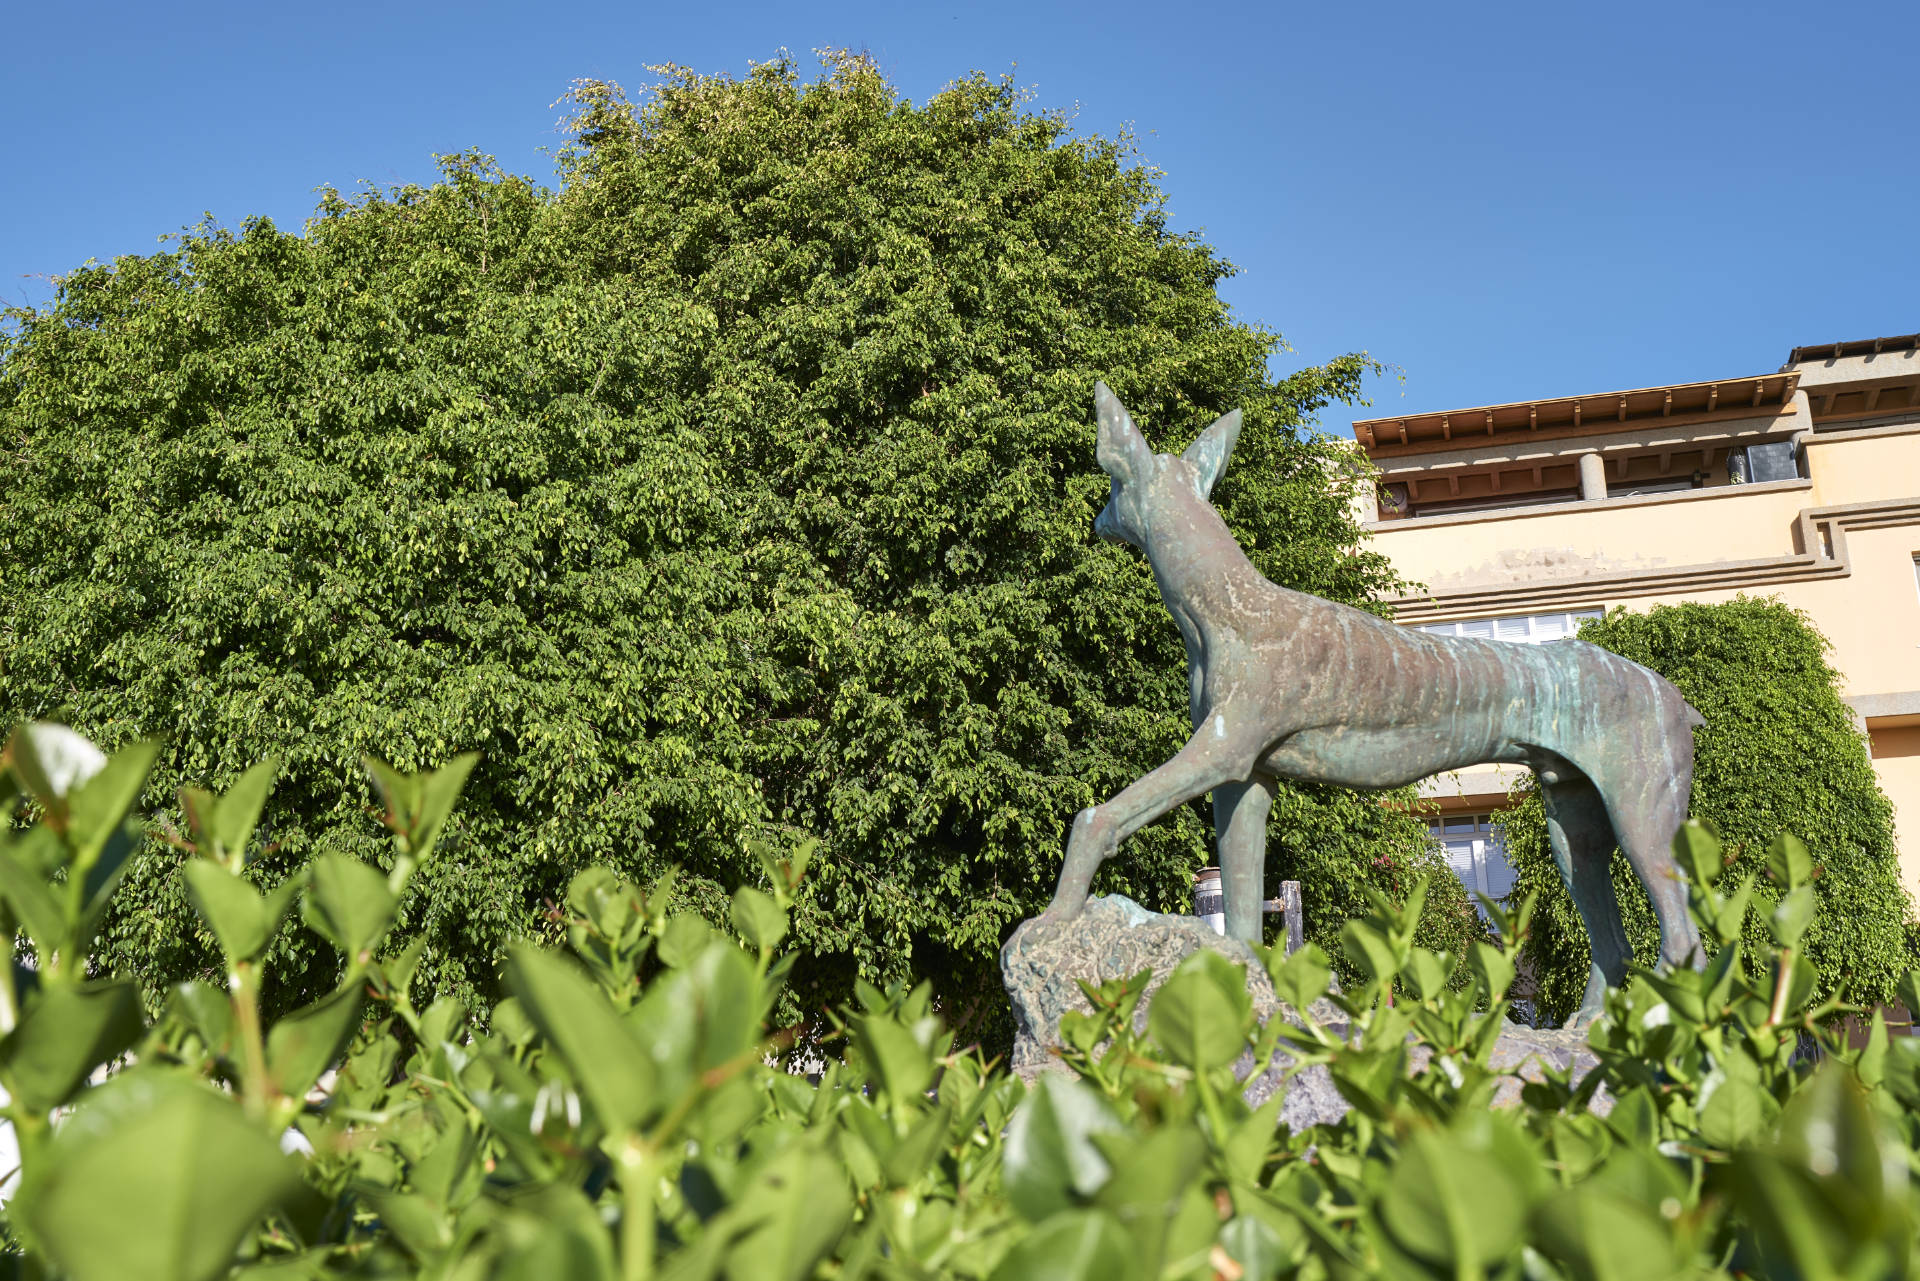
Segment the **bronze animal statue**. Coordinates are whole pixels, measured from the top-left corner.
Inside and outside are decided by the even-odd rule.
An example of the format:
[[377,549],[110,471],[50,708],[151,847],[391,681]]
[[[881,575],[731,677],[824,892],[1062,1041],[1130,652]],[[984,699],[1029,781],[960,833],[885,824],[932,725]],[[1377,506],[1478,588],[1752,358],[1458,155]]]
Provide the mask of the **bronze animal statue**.
[[1545,805],[1552,851],[1589,935],[1594,968],[1574,1025],[1597,1015],[1606,986],[1623,982],[1631,955],[1607,866],[1616,844],[1625,854],[1656,908],[1665,961],[1698,964],[1699,944],[1669,846],[1687,811],[1692,771],[1692,730],[1702,719],[1667,680],[1639,665],[1579,640],[1535,645],[1439,636],[1396,626],[1367,612],[1278,586],[1257,572],[1209,501],[1241,430],[1238,410],[1217,420],[1179,457],[1154,453],[1114,393],[1099,382],[1097,460],[1111,480],[1110,498],[1093,529],[1143,551],[1186,646],[1193,734],[1178,754],[1110,799],[1076,816],[1048,919],[1071,918],[1083,908],[1094,872],[1127,836],[1175,807],[1212,791],[1228,935],[1259,939],[1267,821],[1278,777],[1375,790],[1402,786],[1434,774],[1488,762],[1522,763],[1535,771]]

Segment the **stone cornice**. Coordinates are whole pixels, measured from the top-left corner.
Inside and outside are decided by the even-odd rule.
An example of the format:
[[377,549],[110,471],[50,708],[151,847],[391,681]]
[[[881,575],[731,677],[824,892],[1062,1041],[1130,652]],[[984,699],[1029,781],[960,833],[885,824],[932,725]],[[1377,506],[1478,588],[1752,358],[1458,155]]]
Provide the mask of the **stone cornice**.
[[[1801,551],[1776,557],[1665,568],[1599,573],[1572,578],[1523,580],[1497,586],[1478,586],[1421,593],[1392,600],[1396,620],[1405,623],[1438,622],[1589,606],[1623,598],[1721,590],[1765,589],[1779,584],[1845,577],[1852,573],[1847,537],[1849,530],[1881,528],[1920,523],[1920,497],[1804,509],[1795,518],[1795,542]],[[1768,488],[1806,487],[1807,481],[1743,487],[1749,493]],[[1604,507],[1606,504],[1558,504],[1556,510]]]

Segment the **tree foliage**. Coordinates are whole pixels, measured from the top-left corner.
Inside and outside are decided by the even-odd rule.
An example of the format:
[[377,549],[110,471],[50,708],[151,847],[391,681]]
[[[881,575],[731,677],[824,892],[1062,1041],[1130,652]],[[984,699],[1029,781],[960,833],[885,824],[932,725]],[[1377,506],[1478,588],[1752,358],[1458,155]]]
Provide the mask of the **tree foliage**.
[[[553,190],[457,154],[432,186],[326,194],[302,235],[259,221],[189,230],[168,251],[72,272],[49,310],[17,312],[0,348],[0,421],[10,452],[0,518],[0,720],[56,715],[110,745],[166,734],[149,804],[189,782],[226,786],[253,760],[280,757],[285,774],[263,818],[271,849],[247,874],[268,889],[324,852],[385,859],[356,761],[371,753],[411,770],[482,752],[446,857],[410,882],[396,937],[426,940],[421,981],[482,1009],[509,937],[554,932],[552,908],[577,870],[597,862],[640,881],[679,864],[681,905],[721,920],[754,838],[814,830],[828,842],[795,920],[802,1005],[813,1010],[853,979],[935,975],[947,1009],[995,989],[990,966],[1004,930],[1045,901],[1069,817],[1170,755],[1187,734],[1179,643],[1141,560],[1089,533],[1108,483],[1093,464],[1090,386],[1105,377],[1167,449],[1227,408],[1244,407],[1247,427],[1217,500],[1260,567],[1279,582],[1361,604],[1392,583],[1343,506],[1361,477],[1304,424],[1324,405],[1356,396],[1364,356],[1273,378],[1277,334],[1233,319],[1215,289],[1232,267],[1199,238],[1172,230],[1156,178],[1118,141],[1076,136],[1062,114],[1031,110],[1010,86],[974,76],[915,106],[864,60],[839,56],[811,82],[777,61],[738,80],[671,70],[637,107],[609,84],[578,85]],[[155,985],[213,965],[212,938],[193,926],[176,860],[143,863],[107,930],[105,963]],[[1381,816],[1351,795],[1294,792],[1284,806],[1308,864],[1334,879],[1390,881],[1417,854],[1411,820]],[[1130,840],[1102,885],[1173,908],[1205,851],[1205,816],[1196,805]],[[277,943],[289,1001],[333,984],[331,954],[292,937]],[[1391,869],[1325,837],[1358,814],[1410,851]]]
[[[1838,692],[1838,677],[1827,661],[1827,643],[1804,614],[1775,600],[1741,597],[1727,603],[1663,605],[1641,614],[1619,608],[1582,626],[1580,637],[1651,668],[1675,684],[1707,722],[1696,732],[1691,814],[1718,828],[1733,876],[1754,874],[1760,885],[1744,928],[1749,952],[1763,944],[1775,891],[1763,854],[1770,840],[1784,834],[1802,839],[1820,868],[1813,885],[1817,907],[1803,947],[1815,970],[1818,995],[1870,1006],[1893,999],[1895,984],[1913,963],[1905,936],[1913,906],[1900,876],[1890,804],[1879,789],[1866,746]],[[1529,785],[1504,816],[1506,851],[1517,872],[1512,901],[1538,892],[1541,906],[1525,956],[1541,983],[1540,1011],[1556,1023],[1577,1007],[1591,967],[1585,932],[1554,867],[1539,798]],[[1623,857],[1614,853],[1613,880],[1638,963],[1651,966],[1658,955],[1658,932],[1650,904]]]

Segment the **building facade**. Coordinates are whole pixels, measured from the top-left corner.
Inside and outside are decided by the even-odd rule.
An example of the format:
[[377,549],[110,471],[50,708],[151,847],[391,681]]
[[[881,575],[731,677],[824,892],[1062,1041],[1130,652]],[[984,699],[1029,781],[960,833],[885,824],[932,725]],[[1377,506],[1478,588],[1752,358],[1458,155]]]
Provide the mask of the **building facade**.
[[[1354,422],[1354,437],[1381,472],[1377,504],[1358,515],[1403,577],[1424,589],[1393,603],[1402,624],[1529,644],[1558,639],[1604,609],[1771,594],[1804,611],[1833,644],[1831,657],[1895,813],[1904,880],[1920,896],[1920,334],[1795,349],[1779,371],[1748,377]],[[1438,805],[1433,830],[1468,887],[1500,894],[1511,882],[1492,820],[1515,776],[1509,769],[1487,767],[1427,781],[1422,791]]]

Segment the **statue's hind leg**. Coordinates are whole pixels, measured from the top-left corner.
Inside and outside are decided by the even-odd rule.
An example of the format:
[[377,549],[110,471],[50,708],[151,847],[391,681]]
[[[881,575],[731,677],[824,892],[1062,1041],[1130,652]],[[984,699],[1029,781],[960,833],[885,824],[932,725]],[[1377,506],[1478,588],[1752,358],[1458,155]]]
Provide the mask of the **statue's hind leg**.
[[1691,742],[1686,743],[1686,754],[1665,770],[1636,771],[1634,785],[1605,788],[1608,811],[1621,848],[1648,895],[1660,925],[1662,958],[1667,964],[1701,966],[1705,961],[1698,934],[1689,909],[1685,886],[1672,855],[1672,841],[1687,813],[1691,776]]
[[1258,943],[1262,937],[1262,906],[1266,852],[1266,826],[1275,798],[1275,782],[1269,777],[1257,774],[1250,782],[1216,786],[1212,793],[1219,864],[1222,870],[1227,936]]
[[1632,954],[1609,873],[1610,856],[1617,841],[1601,794],[1589,779],[1563,760],[1555,759],[1534,764],[1546,813],[1549,839],[1556,864],[1569,889],[1588,936],[1592,961],[1589,982],[1578,1010],[1567,1023],[1569,1027],[1585,1026],[1602,1011],[1606,988],[1623,983]]

